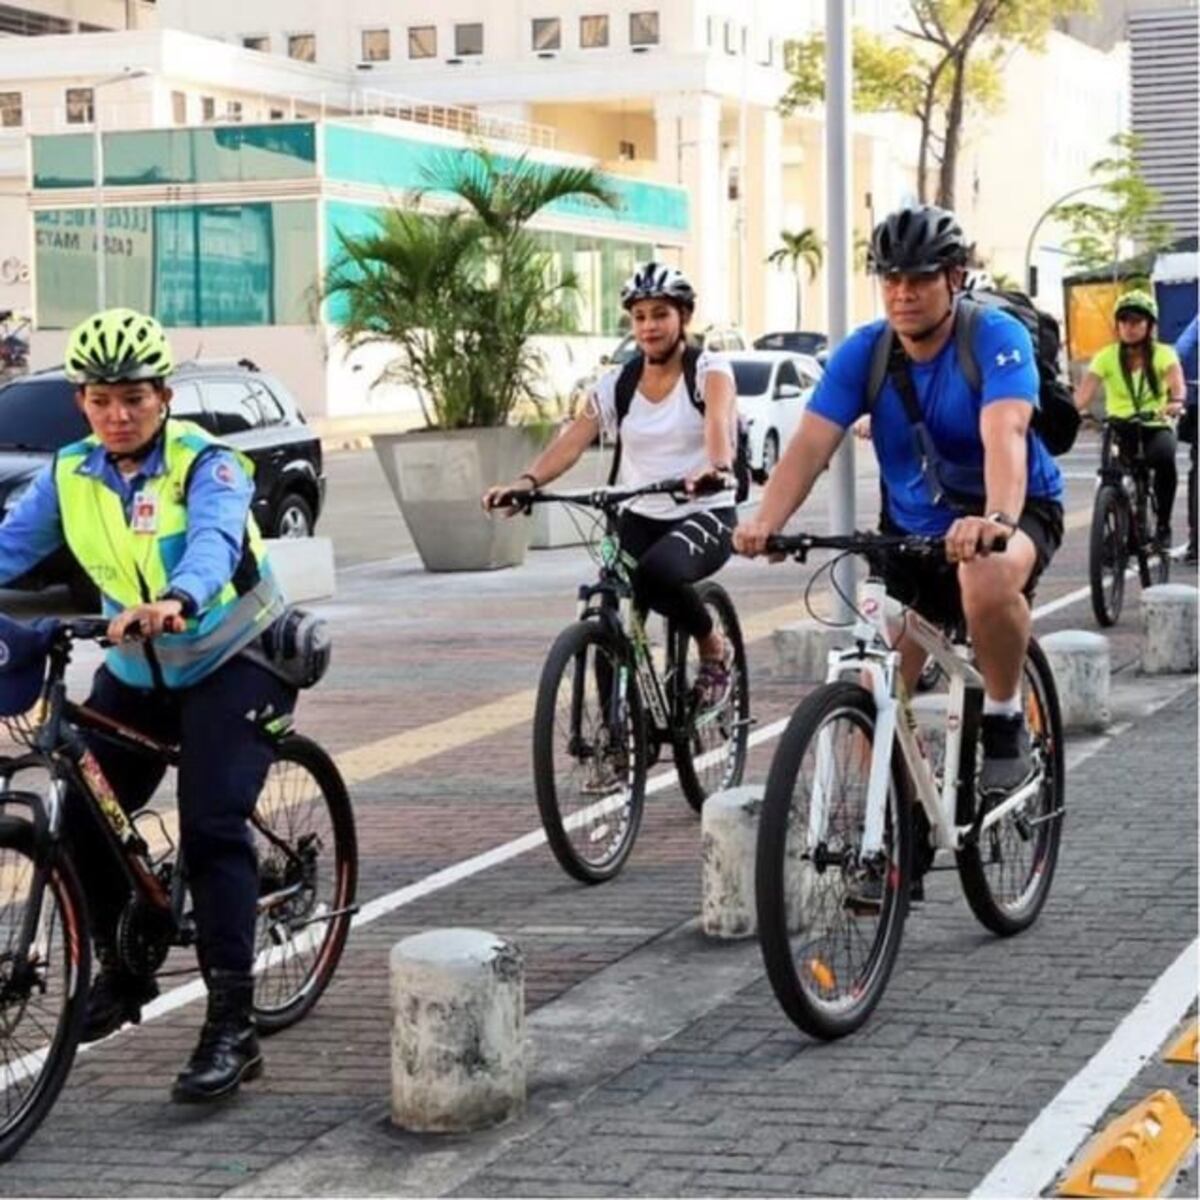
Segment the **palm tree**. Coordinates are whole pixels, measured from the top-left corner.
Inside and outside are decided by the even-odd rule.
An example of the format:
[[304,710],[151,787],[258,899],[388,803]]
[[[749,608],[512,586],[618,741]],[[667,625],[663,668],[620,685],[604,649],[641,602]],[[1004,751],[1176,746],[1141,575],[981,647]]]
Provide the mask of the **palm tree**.
[[577,284],[571,271],[555,278],[551,256],[526,227],[543,208],[585,204],[613,207],[617,199],[599,172],[587,168],[546,166],[523,158],[502,161],[483,149],[447,154],[430,167],[427,187],[410,202],[377,214],[374,230],[362,235],[338,234],[341,251],[326,277],[324,293],[334,320],[340,322],[339,338],[351,347],[382,342],[399,350],[379,377],[416,388],[428,426],[446,429],[504,425],[520,401],[535,400],[544,363],[529,339],[570,324],[569,308]]
[[797,232],[783,230],[780,234],[782,244],[769,255],[766,261],[770,264],[781,267],[786,265],[794,275],[796,282],[796,328],[801,329],[802,303],[802,282],[800,268],[802,264],[807,267],[809,282],[814,281],[824,259],[824,243],[813,228],[806,227]]

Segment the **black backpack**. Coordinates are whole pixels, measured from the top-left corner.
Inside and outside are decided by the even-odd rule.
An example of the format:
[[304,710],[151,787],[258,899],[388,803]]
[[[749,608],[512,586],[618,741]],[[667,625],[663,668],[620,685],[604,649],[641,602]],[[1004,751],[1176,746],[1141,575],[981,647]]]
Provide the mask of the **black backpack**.
[[[618,477],[621,455],[620,427],[628,412],[640,380],[644,364],[643,355],[637,354],[623,366],[615,384],[615,403],[618,433],[608,483],[613,487]],[[736,482],[735,501],[740,504],[748,498],[750,487],[749,444],[748,432],[739,414],[737,422],[737,432],[733,470]],[[683,376],[690,401],[702,416],[705,412],[705,404],[697,389],[697,366],[701,351],[690,343],[685,347],[682,360]]]
[[[974,329],[983,308],[996,308],[1017,319],[1029,332],[1034,349],[1039,381],[1039,403],[1032,420],[1032,427],[1050,454],[1057,457],[1068,452],[1075,442],[1081,419],[1072,401],[1072,393],[1061,377],[1059,366],[1061,336],[1058,320],[1042,311],[1021,291],[975,291],[959,299],[956,309],[954,335],[959,368],[972,390],[980,391],[982,375],[973,350]],[[868,411],[872,411],[888,373],[894,336],[889,326],[877,340],[872,353],[868,386]]]

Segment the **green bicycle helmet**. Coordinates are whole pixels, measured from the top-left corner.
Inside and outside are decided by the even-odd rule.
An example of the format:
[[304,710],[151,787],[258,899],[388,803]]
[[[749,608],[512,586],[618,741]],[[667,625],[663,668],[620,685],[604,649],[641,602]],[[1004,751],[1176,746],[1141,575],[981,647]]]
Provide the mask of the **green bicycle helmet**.
[[1147,316],[1152,323],[1157,323],[1158,317],[1158,308],[1155,298],[1149,293],[1143,290],[1137,289],[1121,294],[1115,303],[1113,312],[1114,320],[1118,320],[1123,313],[1131,312]]
[[128,382],[165,379],[173,370],[173,359],[169,343],[160,323],[152,317],[128,308],[112,308],[92,315],[73,329],[68,340],[64,366],[69,377],[78,384]]

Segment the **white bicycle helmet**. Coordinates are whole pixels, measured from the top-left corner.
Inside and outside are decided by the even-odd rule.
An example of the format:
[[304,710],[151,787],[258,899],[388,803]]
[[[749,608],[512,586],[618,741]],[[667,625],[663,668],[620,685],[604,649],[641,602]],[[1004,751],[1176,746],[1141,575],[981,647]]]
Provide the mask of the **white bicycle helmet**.
[[968,268],[965,274],[962,287],[964,291],[992,291],[996,290],[995,280],[987,270]]
[[638,300],[663,299],[674,302],[691,311],[695,308],[696,293],[688,279],[676,268],[651,260],[636,268],[633,274],[626,280],[621,289],[621,306],[627,310]]

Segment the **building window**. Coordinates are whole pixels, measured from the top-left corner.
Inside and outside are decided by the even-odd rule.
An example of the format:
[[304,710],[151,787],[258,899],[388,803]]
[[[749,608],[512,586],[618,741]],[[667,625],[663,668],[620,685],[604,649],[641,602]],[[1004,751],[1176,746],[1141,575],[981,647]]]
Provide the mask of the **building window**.
[[230,100],[226,102],[226,109],[225,116],[228,121],[239,122],[242,120],[243,112],[243,106],[241,101]]
[[455,24],[455,55],[460,56],[470,56],[483,54],[483,23]]
[[408,55],[410,59],[434,58],[437,54],[437,31],[435,26],[408,27]]
[[243,48],[266,53],[270,53],[270,39],[268,35],[250,35],[242,37],[242,44]]
[[172,91],[171,95],[172,109],[172,118],[174,123],[182,125],[187,123],[187,97],[184,92],[176,91]]
[[390,60],[390,32],[386,29],[375,29],[362,31],[362,62],[385,62]]
[[269,111],[269,119],[273,121],[285,119],[285,114],[284,110],[277,108],[271,108]]
[[66,93],[66,118],[68,124],[90,124],[94,122],[94,94],[92,88],[67,88]]
[[630,13],[630,44],[634,46],[645,45],[657,45],[660,39],[659,26],[659,13],[655,11],[643,11]]
[[580,47],[586,49],[607,47],[609,43],[609,19],[607,15],[592,15],[580,17]]
[[210,96],[201,96],[201,117],[204,122],[212,122],[215,118],[215,99]]
[[724,28],[724,46],[726,53],[732,55],[737,53],[736,34],[736,28],[733,21],[726,21]]
[[300,61],[315,62],[315,34],[309,33],[290,35],[287,40],[289,57]]
[[715,19],[711,15],[706,18],[706,45],[711,49],[714,44],[714,31]]
[[619,142],[618,158],[622,161],[634,161],[636,157],[636,145],[631,141],[625,141],[623,140]]
[[557,51],[561,49],[561,20],[557,18],[534,18],[532,22],[532,49],[537,52]]
[[23,113],[22,92],[0,92],[0,128],[15,128],[23,125]]

